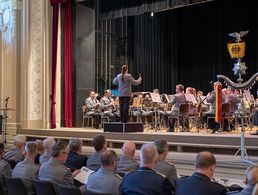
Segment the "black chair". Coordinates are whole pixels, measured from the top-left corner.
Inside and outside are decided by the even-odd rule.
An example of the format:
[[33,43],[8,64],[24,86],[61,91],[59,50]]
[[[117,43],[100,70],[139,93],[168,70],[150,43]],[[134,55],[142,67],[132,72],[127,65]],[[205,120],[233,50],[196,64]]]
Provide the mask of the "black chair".
[[103,193],[99,193],[88,190],[87,189],[84,195],[111,195],[113,194]]
[[12,171],[15,167],[17,163],[16,161],[12,160],[6,160],[9,164],[11,168]]
[[8,195],[18,195],[16,194],[23,195],[27,195],[27,191],[25,186],[21,178],[5,177],[6,185],[7,185]]
[[82,194],[79,188],[72,186],[67,186],[60,184],[58,186],[59,194],[62,195],[82,195]]
[[38,180],[36,180],[36,179],[32,181],[34,187],[37,195],[57,195],[57,194],[54,187],[52,183],[48,181]]

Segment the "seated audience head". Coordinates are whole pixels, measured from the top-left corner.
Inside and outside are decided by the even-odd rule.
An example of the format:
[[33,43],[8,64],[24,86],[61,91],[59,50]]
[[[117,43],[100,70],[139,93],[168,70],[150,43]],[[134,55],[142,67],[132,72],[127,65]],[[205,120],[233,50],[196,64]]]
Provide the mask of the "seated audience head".
[[182,84],[178,84],[177,86],[176,84],[176,93],[183,93],[184,91],[184,86]]
[[54,143],[55,143],[55,139],[53,137],[49,137],[47,138],[43,141],[43,145],[46,152],[51,152],[51,149]]
[[247,185],[255,186],[256,185],[257,187],[258,183],[258,166],[256,165],[251,165],[251,166],[247,168],[246,173],[246,181]]
[[167,142],[165,141],[167,140],[165,140],[159,139],[161,140],[157,140],[154,142],[157,148],[158,154],[158,159],[163,160],[165,160],[168,154],[169,146]]
[[2,159],[4,155],[5,151],[5,148],[3,143],[0,143],[0,159]]
[[154,88],[153,93],[158,94],[159,94],[159,89],[155,89]]
[[44,148],[43,141],[41,140],[35,140],[35,142],[37,145],[37,153],[41,155],[44,153]]
[[69,140],[69,152],[80,154],[82,153],[82,140],[78,138],[73,138]]
[[62,141],[57,141],[59,142],[55,142],[52,147],[51,152],[52,157],[56,158],[59,163],[64,164],[66,162],[68,155],[69,151],[68,150],[68,144],[66,142]]
[[127,141],[125,142],[124,143],[122,149],[123,155],[130,158],[134,156],[136,148],[135,143],[131,141]]
[[216,160],[213,154],[207,151],[199,152],[196,158],[195,167],[197,172],[201,173],[207,176],[211,179],[213,176],[215,171],[216,161]]
[[157,149],[154,143],[145,143],[147,144],[143,144],[140,151],[140,166],[143,167],[148,167],[152,169],[154,169],[155,164],[158,154]]
[[20,150],[23,150],[26,142],[26,136],[22,135],[17,135],[16,137],[15,135],[13,142],[14,146]]
[[101,167],[107,169],[114,171],[116,170],[117,165],[118,157],[115,151],[111,150],[106,150],[106,151],[102,153],[101,158]]
[[92,141],[95,151],[98,152],[105,151],[107,150],[107,146],[105,138],[103,135],[98,135],[93,138],[93,143]]
[[25,146],[25,150],[26,154],[25,157],[26,159],[30,159],[34,161],[35,158],[37,154],[38,149],[37,147],[37,143],[33,142],[27,142]]

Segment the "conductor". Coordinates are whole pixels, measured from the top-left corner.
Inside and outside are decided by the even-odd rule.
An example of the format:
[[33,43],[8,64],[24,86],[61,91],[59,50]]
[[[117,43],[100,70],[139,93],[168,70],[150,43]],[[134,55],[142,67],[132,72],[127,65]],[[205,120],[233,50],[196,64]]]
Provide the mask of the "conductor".
[[139,77],[136,81],[132,76],[132,75],[128,73],[128,65],[124,65],[123,64],[121,73],[117,75],[113,81],[114,86],[115,85],[118,85],[119,107],[120,109],[120,121],[126,123],[127,123],[128,119],[129,111],[129,105],[131,94],[132,96],[131,84],[135,85],[139,85],[140,84],[142,80],[141,75],[139,75]]

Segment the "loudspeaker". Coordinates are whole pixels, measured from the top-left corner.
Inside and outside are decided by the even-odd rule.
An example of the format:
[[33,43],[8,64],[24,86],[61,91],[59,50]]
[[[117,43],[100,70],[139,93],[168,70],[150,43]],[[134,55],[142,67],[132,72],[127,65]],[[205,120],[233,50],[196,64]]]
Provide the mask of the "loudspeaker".
[[118,132],[122,133],[121,132],[125,133],[130,132],[143,132],[144,130],[144,128],[143,123],[135,122],[128,123],[114,122],[104,122],[104,132]]

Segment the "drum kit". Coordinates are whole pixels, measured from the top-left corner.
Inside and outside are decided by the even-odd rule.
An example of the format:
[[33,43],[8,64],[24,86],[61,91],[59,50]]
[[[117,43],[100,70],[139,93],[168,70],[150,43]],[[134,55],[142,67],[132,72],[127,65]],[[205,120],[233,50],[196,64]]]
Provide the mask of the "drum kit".
[[8,108],[8,101],[9,97],[5,99],[5,106],[4,108],[0,108],[0,133],[2,137],[2,144],[3,142],[6,146],[7,140],[7,120],[10,116],[7,114],[11,111],[16,111],[16,109],[12,108]]

